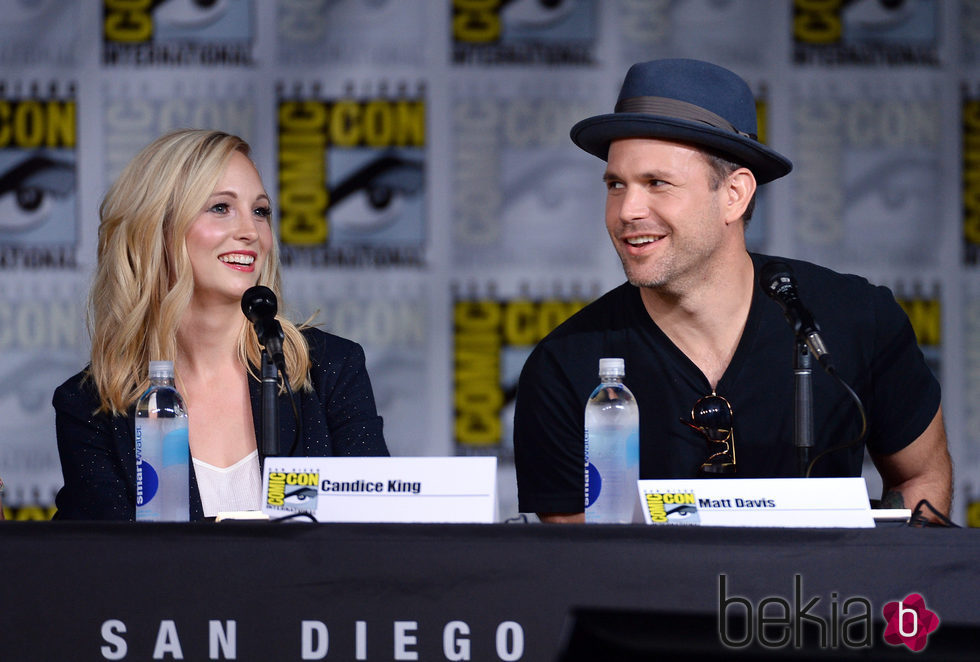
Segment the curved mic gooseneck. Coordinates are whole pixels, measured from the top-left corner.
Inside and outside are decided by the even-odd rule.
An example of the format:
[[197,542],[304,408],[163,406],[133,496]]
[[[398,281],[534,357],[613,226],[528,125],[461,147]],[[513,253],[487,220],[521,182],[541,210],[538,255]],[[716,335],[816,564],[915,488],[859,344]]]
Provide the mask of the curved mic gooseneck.
[[830,353],[822,338],[820,328],[800,299],[794,275],[788,264],[780,261],[770,261],[760,271],[759,282],[765,293],[779,304],[787,320],[793,328],[799,340],[807,345],[812,353],[825,369],[831,370]]

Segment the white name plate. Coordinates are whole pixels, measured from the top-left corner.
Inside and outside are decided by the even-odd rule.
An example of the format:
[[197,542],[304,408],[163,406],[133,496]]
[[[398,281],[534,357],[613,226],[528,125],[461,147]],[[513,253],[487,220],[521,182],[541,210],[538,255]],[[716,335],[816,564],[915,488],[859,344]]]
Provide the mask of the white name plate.
[[308,512],[320,522],[481,523],[493,523],[497,518],[496,457],[271,457],[266,459],[263,478],[263,511],[273,518]]
[[646,524],[665,524],[719,526],[870,528],[875,527],[864,477],[847,478],[700,479],[680,480],[639,480],[638,485],[641,508]]

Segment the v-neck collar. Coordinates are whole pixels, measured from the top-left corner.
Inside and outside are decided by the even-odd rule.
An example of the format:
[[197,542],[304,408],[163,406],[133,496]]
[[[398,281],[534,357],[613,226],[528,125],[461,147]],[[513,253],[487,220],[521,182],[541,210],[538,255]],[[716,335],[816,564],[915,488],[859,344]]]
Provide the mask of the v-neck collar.
[[[718,382],[714,391],[720,394],[733,391],[746,360],[751,353],[758,337],[758,331],[762,315],[763,306],[766,302],[764,293],[758,286],[755,274],[757,267],[755,256],[751,254],[753,265],[753,289],[749,312],[733,356]],[[633,287],[633,303],[640,318],[650,331],[662,341],[662,346],[682,365],[686,366],[688,371],[700,384],[705,394],[712,392],[712,388],[708,379],[701,370],[671,339],[656,323],[649,314],[644,304],[638,287]]]

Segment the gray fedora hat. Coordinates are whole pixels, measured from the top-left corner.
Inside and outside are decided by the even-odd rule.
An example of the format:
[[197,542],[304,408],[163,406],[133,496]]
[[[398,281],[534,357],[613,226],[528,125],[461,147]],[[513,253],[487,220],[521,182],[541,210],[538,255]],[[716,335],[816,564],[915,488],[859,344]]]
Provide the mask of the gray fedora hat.
[[601,115],[582,120],[573,126],[570,133],[573,142],[588,152],[606,161],[610,142],[619,138],[644,137],[674,140],[706,148],[750,169],[761,185],[789,173],[793,165],[788,159],[758,142],[755,100],[747,83],[733,72],[711,63],[689,59],[663,59],[635,64],[629,69],[621,89],[614,113]]

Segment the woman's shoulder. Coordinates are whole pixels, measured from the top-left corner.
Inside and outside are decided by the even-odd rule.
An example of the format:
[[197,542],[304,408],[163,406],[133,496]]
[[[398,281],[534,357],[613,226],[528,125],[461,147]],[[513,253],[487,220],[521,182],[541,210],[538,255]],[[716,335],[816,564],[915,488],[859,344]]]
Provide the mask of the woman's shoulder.
[[345,357],[351,355],[363,354],[363,350],[359,344],[352,340],[338,336],[315,327],[306,327],[301,331],[309,346],[310,356],[315,359],[325,357],[336,358]]
[[91,381],[89,376],[88,367],[85,368],[67,379],[55,389],[55,397],[66,397],[87,390],[91,390]]
[[52,401],[53,406],[59,411],[85,411],[90,412],[99,406],[98,395],[87,367],[81,371],[70,377],[55,389]]
[[366,375],[366,357],[361,345],[352,340],[315,328],[308,327],[301,330],[309,346],[310,368],[310,376],[315,390],[332,389],[328,385],[334,385],[339,381],[358,379],[362,375]]

